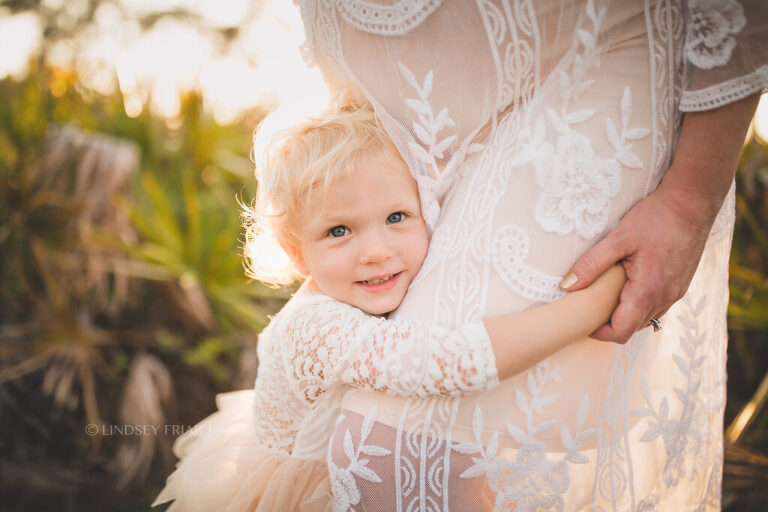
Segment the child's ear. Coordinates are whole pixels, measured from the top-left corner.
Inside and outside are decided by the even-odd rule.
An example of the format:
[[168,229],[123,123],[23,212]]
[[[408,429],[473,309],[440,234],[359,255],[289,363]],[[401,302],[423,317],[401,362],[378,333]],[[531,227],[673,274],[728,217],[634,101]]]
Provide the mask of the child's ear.
[[310,275],[302,252],[298,246],[294,243],[286,241],[281,241],[280,244],[300,273],[305,276],[309,276]]

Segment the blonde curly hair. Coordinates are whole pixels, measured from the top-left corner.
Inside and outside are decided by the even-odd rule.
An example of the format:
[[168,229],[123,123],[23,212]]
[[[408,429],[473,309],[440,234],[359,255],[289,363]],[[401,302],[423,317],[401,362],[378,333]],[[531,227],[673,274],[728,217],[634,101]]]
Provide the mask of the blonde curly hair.
[[298,222],[312,194],[328,194],[334,181],[351,173],[361,158],[374,152],[384,150],[402,158],[376,116],[371,105],[351,88],[337,95],[328,110],[317,116],[303,118],[285,127],[285,118],[278,113],[270,116],[261,123],[254,140],[254,155],[257,160],[256,177],[258,186],[255,206],[242,205],[246,233],[245,244],[246,273],[251,277],[270,285],[278,286],[290,284],[303,277],[289,259],[285,250],[288,246],[297,246],[301,227]]

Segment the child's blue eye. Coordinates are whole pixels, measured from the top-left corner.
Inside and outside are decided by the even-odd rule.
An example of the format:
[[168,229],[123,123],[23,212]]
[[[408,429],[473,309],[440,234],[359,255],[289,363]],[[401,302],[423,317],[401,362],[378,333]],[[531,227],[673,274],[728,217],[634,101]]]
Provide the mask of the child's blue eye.
[[405,214],[402,212],[396,212],[391,214],[390,214],[387,219],[387,224],[392,224],[402,222],[405,218]]
[[341,237],[348,233],[349,229],[345,226],[340,225],[334,227],[329,230],[328,234],[332,237]]

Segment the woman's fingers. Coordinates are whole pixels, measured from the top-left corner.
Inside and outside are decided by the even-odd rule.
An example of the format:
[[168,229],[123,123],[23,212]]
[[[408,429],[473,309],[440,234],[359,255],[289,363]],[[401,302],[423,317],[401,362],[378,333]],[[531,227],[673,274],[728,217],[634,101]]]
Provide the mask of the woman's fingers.
[[604,238],[584,254],[574,265],[566,275],[560,285],[564,289],[568,291],[576,291],[587,287],[598,277],[633,250],[619,225]]
[[634,332],[645,327],[650,319],[652,308],[655,306],[652,293],[645,289],[642,284],[630,279],[622,290],[619,304],[612,314],[610,322],[595,331],[590,337],[598,340],[619,343],[624,343],[630,339]]
[[[663,315],[685,292],[694,273],[706,240],[707,230],[692,223],[676,212],[685,199],[675,195],[661,194],[657,191],[635,205],[605,240],[612,238],[611,243],[614,247],[611,253],[612,257],[619,256],[627,274],[628,281],[622,290],[620,301],[609,322],[590,335],[595,339],[620,343],[625,343],[635,331],[648,327],[651,318]],[[586,268],[585,275],[589,275],[594,266],[588,257],[585,264],[580,260],[573,268]],[[604,257],[601,249],[591,259],[598,260]],[[599,243],[592,250],[599,249]],[[611,237],[614,232],[617,236]]]

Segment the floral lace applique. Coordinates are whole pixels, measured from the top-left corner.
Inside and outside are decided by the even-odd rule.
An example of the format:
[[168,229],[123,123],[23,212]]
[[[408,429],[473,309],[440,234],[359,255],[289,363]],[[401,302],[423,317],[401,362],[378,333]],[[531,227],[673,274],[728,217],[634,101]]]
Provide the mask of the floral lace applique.
[[621,133],[611,118],[606,117],[606,136],[615,152],[611,158],[604,158],[594,153],[590,139],[573,127],[594,117],[596,109],[591,108],[569,111],[569,104],[590,88],[594,81],[587,78],[587,71],[600,65],[600,50],[596,42],[606,16],[606,7],[597,8],[588,0],[585,11],[592,25],[592,31],[578,29],[579,43],[584,50],[574,58],[570,74],[562,72],[560,76],[560,90],[564,101],[559,113],[550,108],[546,110],[547,119],[558,134],[555,149],[550,142],[542,142],[545,130],[543,116],[539,117],[532,136],[536,156],[534,164],[537,181],[542,190],[534,211],[534,217],[543,230],[565,236],[574,231],[583,238],[590,239],[601,233],[606,227],[613,198],[617,196],[621,187],[621,166],[638,169],[643,167],[643,163],[631,150],[633,145],[628,142],[647,137],[651,131],[645,128],[630,128],[629,123],[633,112],[630,86],[625,86],[620,102]]
[[651,494],[640,500],[635,509],[635,512],[654,512],[658,510],[660,500],[657,494]]
[[[365,443],[373,428],[378,409],[375,405],[365,417],[361,425],[360,441],[356,448],[352,436],[351,432],[348,428],[344,434],[343,447],[344,453],[349,461],[348,465],[342,468],[334,464],[332,456],[332,445],[329,443],[327,460],[333,496],[334,511],[343,512],[350,510],[352,506],[361,503],[361,493],[357,485],[355,476],[375,483],[381,483],[383,479],[367,466],[369,459],[360,457],[364,455],[371,456],[385,456],[390,455],[391,451],[383,447]],[[344,420],[344,415],[339,415],[338,424]]]
[[500,475],[500,481],[491,484],[499,490],[496,504],[503,503],[501,510],[512,510],[511,506],[516,503],[514,510],[521,511],[553,510],[563,511],[564,501],[562,497],[569,485],[569,476],[566,461],[550,461],[545,454],[543,445],[536,446],[524,446],[518,452],[515,462],[510,464]]
[[546,116],[555,131],[559,133],[555,147],[549,142],[544,140],[545,130],[544,116],[539,116],[524,153],[532,155],[537,182],[542,190],[534,210],[534,217],[543,230],[563,236],[575,231],[581,236],[588,239],[593,237],[603,230],[607,221],[611,199],[617,194],[621,184],[620,167],[616,161],[604,159],[594,154],[589,138],[577,132],[571,125],[579,124],[593,117],[596,109],[585,109],[568,112],[569,101],[576,98],[590,87],[593,81],[586,79],[586,71],[599,64],[599,51],[596,45],[597,37],[605,17],[605,8],[595,9],[594,2],[587,1],[586,13],[592,25],[592,31],[578,29],[579,42],[584,51],[574,59],[570,75],[563,71],[560,76],[560,90],[564,101],[559,113],[547,108]]
[[746,23],[742,6],[735,0],[693,0],[690,5],[690,15],[685,46],[685,53],[689,60],[698,68],[707,69],[725,65],[728,61],[736,44],[733,35],[738,33],[742,30]]
[[618,194],[621,184],[620,174],[621,168],[618,162],[595,155],[588,137],[575,133],[558,136],[556,149],[549,143],[544,143],[542,150],[542,157],[535,161],[537,182],[543,189],[535,209],[535,218],[545,231],[566,235],[575,230],[582,238],[589,239],[599,234],[605,228],[612,198]]
[[361,494],[356,485],[355,479],[351,472],[345,468],[339,468],[331,462],[329,464],[329,472],[332,489],[334,510],[341,511],[345,511],[349,510],[351,506],[359,504],[361,499]]

